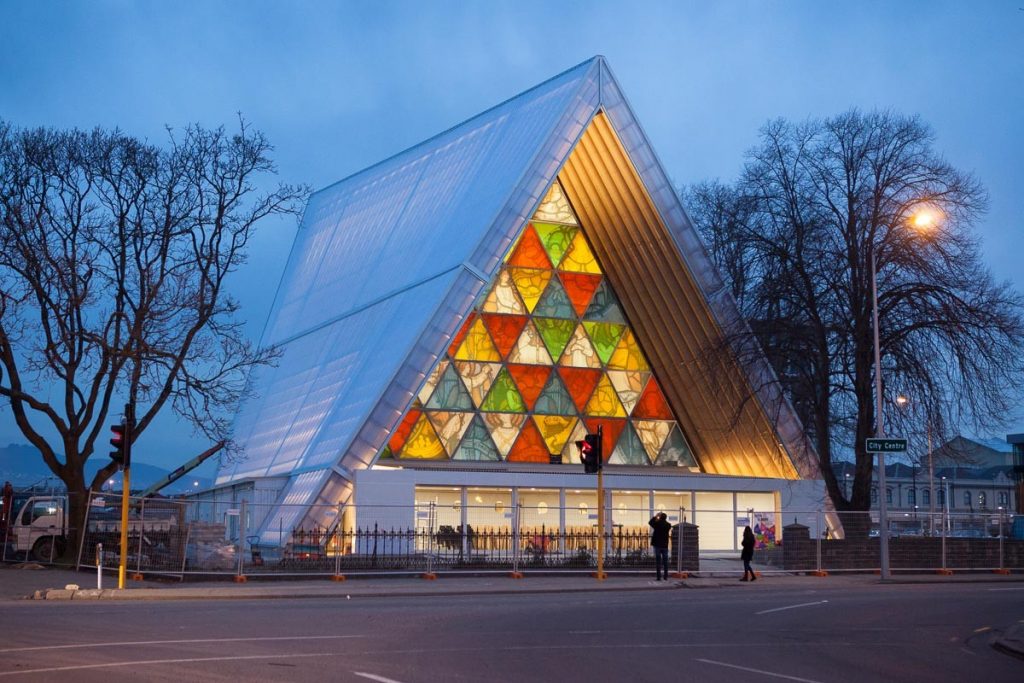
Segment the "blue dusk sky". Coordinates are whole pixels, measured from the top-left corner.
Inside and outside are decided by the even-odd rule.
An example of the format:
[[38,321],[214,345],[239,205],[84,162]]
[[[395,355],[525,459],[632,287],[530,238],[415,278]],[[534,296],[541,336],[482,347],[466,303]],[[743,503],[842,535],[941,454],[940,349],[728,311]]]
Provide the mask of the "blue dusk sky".
[[[326,2],[95,0],[81,2],[0,0],[0,116],[16,126],[115,127],[159,143],[166,139],[165,127],[234,125],[238,111],[271,138],[281,179],[320,188],[412,145],[597,54],[605,55],[667,170],[677,186],[713,177],[732,182],[766,120],[834,115],[853,107],[918,114],[935,129],[936,147],[958,168],[973,172],[990,192],[990,211],[978,225],[986,260],[996,277],[1023,288],[1024,225],[1020,197],[1024,181],[1024,4],[1021,0],[864,2],[679,0],[667,2],[400,1]],[[233,285],[251,336],[258,339],[296,229],[294,220],[266,221]],[[168,416],[139,441],[140,460],[173,468],[207,446]],[[5,408],[0,408],[0,444],[25,441]]]

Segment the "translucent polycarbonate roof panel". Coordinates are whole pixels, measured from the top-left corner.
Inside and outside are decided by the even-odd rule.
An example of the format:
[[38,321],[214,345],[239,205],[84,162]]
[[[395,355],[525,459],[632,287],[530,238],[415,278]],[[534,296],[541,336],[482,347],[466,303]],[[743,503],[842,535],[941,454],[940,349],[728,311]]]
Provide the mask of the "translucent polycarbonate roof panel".
[[[316,193],[309,202],[264,334],[263,344],[273,344],[340,315],[347,308],[364,305],[466,262],[489,274],[502,241],[509,241],[536,203],[584,125],[597,108],[599,60],[590,60],[425,142]],[[482,240],[489,246],[477,249]]]
[[258,533],[260,542],[270,545],[290,542],[292,531],[307,513],[310,503],[322,489],[330,471],[325,469],[302,473],[291,478],[285,488],[279,502],[267,517]]

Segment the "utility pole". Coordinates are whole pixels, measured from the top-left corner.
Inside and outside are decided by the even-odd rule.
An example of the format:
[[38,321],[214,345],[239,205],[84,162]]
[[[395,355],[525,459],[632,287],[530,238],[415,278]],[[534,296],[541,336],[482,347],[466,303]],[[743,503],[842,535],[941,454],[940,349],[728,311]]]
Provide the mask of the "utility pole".
[[132,440],[135,424],[133,403],[126,403],[125,408],[124,424],[125,428],[123,450],[123,482],[121,516],[121,525],[118,580],[118,589],[124,589],[126,581],[126,567],[128,552],[128,524],[130,500],[130,476]]

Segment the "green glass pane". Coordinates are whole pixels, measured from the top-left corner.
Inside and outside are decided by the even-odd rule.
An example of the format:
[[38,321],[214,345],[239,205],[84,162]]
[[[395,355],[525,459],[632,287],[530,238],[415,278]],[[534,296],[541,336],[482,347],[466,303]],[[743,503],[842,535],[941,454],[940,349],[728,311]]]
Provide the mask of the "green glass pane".
[[617,299],[612,291],[606,277],[599,285],[592,298],[588,308],[583,316],[585,320],[592,320],[623,324],[626,322]]
[[547,384],[535,404],[534,412],[538,414],[559,415],[572,415],[576,413],[575,405],[569,393],[556,372],[552,372]]
[[389,446],[385,446],[378,456],[378,460],[386,460],[384,459],[390,460],[394,459],[394,455]]
[[503,367],[491,388],[481,407],[481,411],[494,412],[526,412],[525,404],[514,382],[507,369]]
[[692,467],[696,466],[696,462],[688,445],[677,424],[672,430],[662,447],[656,465]]
[[452,457],[453,460],[492,461],[501,460],[500,456],[488,432],[479,415],[476,415],[464,436],[458,448]]
[[625,328],[624,325],[606,322],[583,321],[583,325],[602,363],[607,364],[619,341]]
[[616,444],[614,451],[609,460],[609,464],[630,465],[650,465],[646,451],[631,424],[627,424]]
[[570,246],[578,228],[562,225],[543,223],[533,223],[534,227],[552,262],[556,268]]
[[557,277],[553,277],[550,281],[533,312],[537,316],[556,318],[575,318],[575,311],[563,285]]
[[559,358],[570,339],[576,325],[574,320],[546,318],[535,318],[535,324],[553,360]]
[[453,366],[449,365],[440,379],[436,388],[426,406],[429,410],[459,410],[469,411],[474,409],[472,400],[461,379]]

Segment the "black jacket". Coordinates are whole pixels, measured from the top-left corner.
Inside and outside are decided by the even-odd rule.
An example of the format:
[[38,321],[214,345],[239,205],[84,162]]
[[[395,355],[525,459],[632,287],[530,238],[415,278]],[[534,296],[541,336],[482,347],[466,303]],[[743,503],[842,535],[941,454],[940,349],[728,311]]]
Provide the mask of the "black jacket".
[[741,560],[746,560],[748,561],[753,559],[753,554],[756,541],[756,537],[752,535],[750,536],[744,536],[741,545],[742,545]]
[[648,522],[653,530],[651,544],[654,548],[669,548],[669,535],[672,524],[666,520],[660,519],[657,515]]

